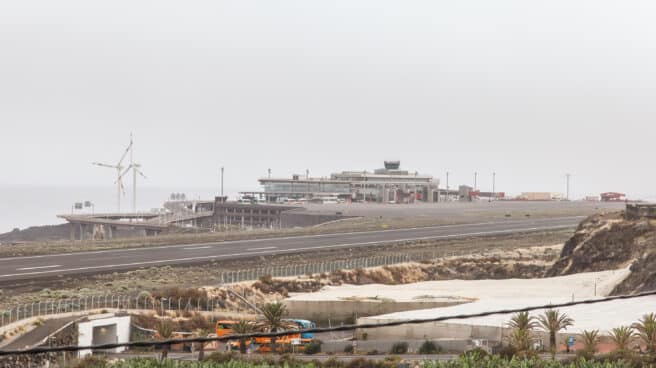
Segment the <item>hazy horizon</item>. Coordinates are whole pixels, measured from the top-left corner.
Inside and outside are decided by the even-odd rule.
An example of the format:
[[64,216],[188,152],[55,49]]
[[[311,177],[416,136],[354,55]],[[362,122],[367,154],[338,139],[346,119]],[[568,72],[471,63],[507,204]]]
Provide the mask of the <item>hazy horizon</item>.
[[[527,191],[565,192],[565,173],[572,173],[572,199],[612,190],[626,193],[632,198],[656,198],[656,172],[649,170],[655,149],[656,52],[654,47],[656,3],[568,0],[545,2],[519,0],[442,2],[344,1],[329,2],[279,1],[123,1],[92,4],[81,0],[29,1],[0,3],[0,119],[3,123],[0,148],[3,185],[81,186],[113,186],[114,171],[90,165],[94,161],[116,163],[134,133],[136,158],[148,178],[139,184],[154,187],[218,187],[220,166],[226,166],[226,187],[257,190],[257,180],[271,168],[275,177],[297,173],[323,177],[342,170],[374,170],[386,159],[399,159],[404,169],[431,174],[445,181],[445,171],[450,171],[450,185],[472,184],[474,171],[479,171],[479,188],[491,191],[493,170],[497,172],[497,190],[512,193]],[[0,216],[8,216],[8,208],[0,202]]]

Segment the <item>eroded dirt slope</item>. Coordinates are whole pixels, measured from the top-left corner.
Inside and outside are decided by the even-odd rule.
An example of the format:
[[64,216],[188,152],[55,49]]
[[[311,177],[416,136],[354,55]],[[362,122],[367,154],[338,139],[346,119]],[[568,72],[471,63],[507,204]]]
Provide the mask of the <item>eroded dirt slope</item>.
[[581,223],[573,237],[565,243],[559,259],[545,275],[552,276],[616,269],[630,266],[631,274],[613,290],[613,294],[631,293],[656,289],[656,227],[653,221],[647,219],[625,220],[622,213],[615,213],[603,215],[593,215]]

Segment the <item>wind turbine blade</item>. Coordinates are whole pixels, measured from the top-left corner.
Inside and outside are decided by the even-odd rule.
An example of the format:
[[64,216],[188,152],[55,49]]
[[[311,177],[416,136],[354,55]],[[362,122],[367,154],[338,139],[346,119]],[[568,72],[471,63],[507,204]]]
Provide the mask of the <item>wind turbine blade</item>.
[[120,166],[127,155],[131,149],[133,144],[132,140],[131,139],[130,143],[123,154],[120,160],[116,166]]
[[136,172],[140,174],[140,176],[141,176],[145,179],[147,179],[147,176],[142,172],[138,169],[135,169]]
[[117,167],[117,166],[101,163],[96,162],[92,162],[92,165],[103,167],[116,169]]
[[119,182],[120,186],[123,196],[125,196],[126,195],[125,188],[123,184],[122,180],[119,179]]
[[119,176],[119,180],[122,179],[125,174],[127,174],[132,167],[132,165],[128,166]]

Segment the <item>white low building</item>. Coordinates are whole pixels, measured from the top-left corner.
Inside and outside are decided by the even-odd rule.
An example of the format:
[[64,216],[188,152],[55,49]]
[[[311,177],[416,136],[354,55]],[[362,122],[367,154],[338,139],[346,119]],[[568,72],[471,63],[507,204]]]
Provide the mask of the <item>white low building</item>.
[[[91,316],[84,320],[78,322],[78,346],[82,347],[87,346],[116,343],[126,343],[130,341],[131,317],[128,315],[103,314],[99,315]],[[87,349],[78,351],[79,358],[84,357],[93,353],[92,349]],[[116,353],[122,352],[127,349],[124,346],[112,349],[106,350],[107,352]]]

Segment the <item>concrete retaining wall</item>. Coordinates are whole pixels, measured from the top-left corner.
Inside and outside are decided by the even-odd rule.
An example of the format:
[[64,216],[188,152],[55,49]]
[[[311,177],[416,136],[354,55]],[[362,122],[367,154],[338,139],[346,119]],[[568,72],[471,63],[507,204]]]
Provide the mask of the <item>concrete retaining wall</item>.
[[[392,340],[397,341],[401,340],[424,339],[482,339],[496,341],[501,341],[505,329],[501,327],[489,326],[477,326],[461,324],[432,322],[427,323],[389,327],[383,327],[372,329],[358,329],[358,335],[366,332],[371,340]],[[366,318],[358,318],[358,324],[371,323],[382,323],[394,321],[394,320]]]
[[284,300],[283,302],[289,311],[289,315],[299,318],[307,319],[320,322],[329,320],[334,321],[343,321],[351,319],[355,316],[360,317],[373,316],[404,311],[425,309],[451,306],[461,304],[457,302],[404,302],[378,301],[368,300],[364,301],[342,300],[338,301],[332,300]]
[[[360,352],[368,352],[377,351],[381,353],[385,353],[390,352],[393,344],[402,341],[408,343],[408,347],[409,353],[416,353],[425,340],[399,340],[401,339],[393,341],[384,341],[358,340],[356,343],[356,349]],[[466,340],[446,339],[444,340],[432,340],[434,344],[440,348],[442,352],[461,352],[470,349],[474,346],[471,340],[467,339]],[[322,345],[322,352],[329,353],[343,353],[346,347],[349,347],[353,345],[353,341],[341,341],[337,342],[325,342]]]

